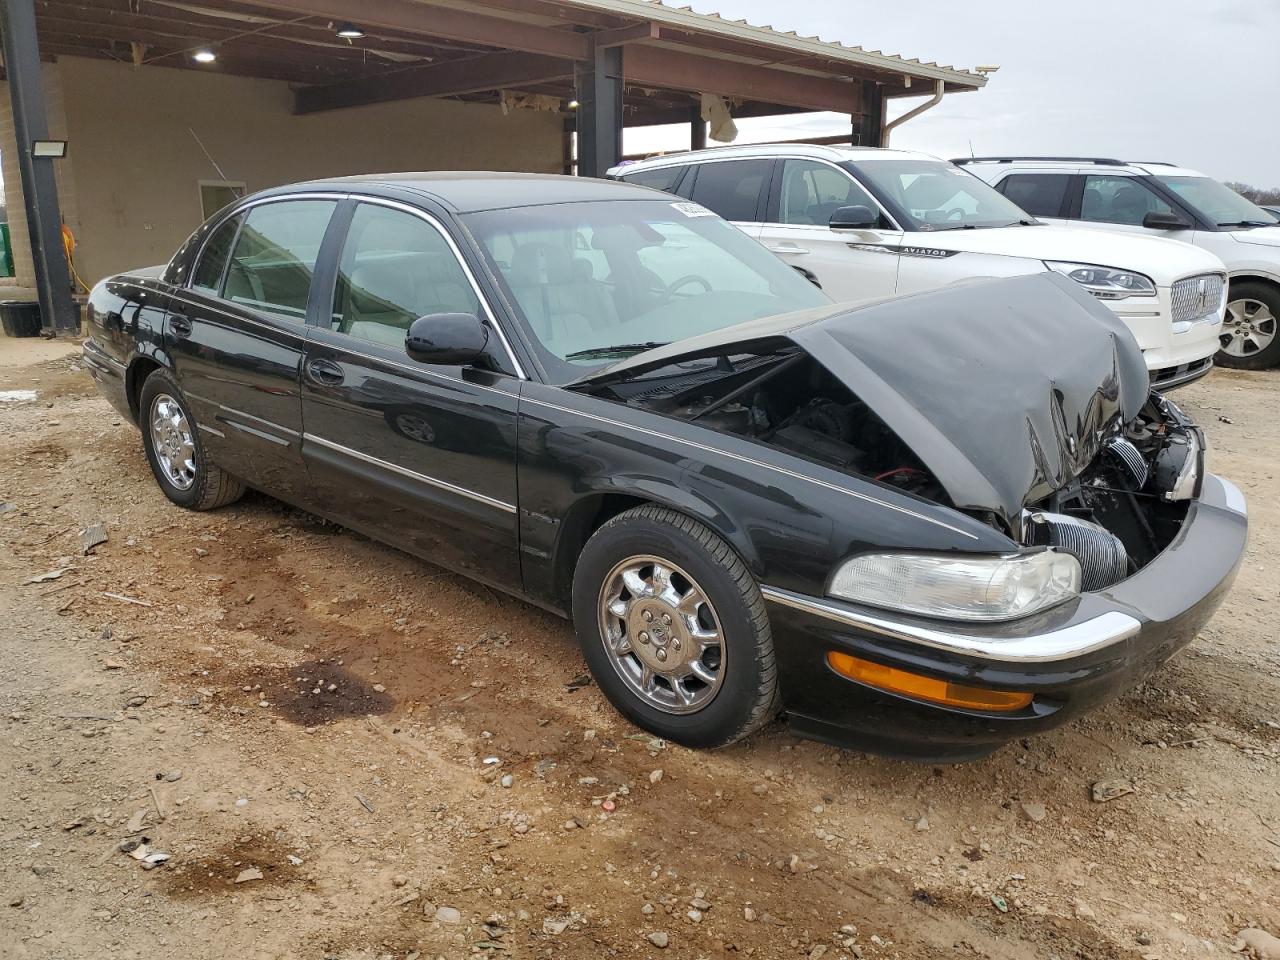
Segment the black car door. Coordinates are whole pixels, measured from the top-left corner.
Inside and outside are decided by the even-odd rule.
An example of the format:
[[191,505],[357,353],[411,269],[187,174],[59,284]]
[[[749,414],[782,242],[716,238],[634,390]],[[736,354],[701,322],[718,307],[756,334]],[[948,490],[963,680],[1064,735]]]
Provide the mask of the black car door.
[[166,341],[179,384],[191,404],[209,455],[230,473],[289,499],[298,499],[297,482],[305,474],[301,459],[302,414],[299,382],[312,277],[322,241],[339,198],[328,196],[286,197],[258,203],[236,212],[210,234],[192,271],[189,284],[173,293],[167,318]]
[[321,511],[371,535],[450,568],[511,588],[520,588],[517,535],[516,412],[521,382],[494,326],[492,370],[428,365],[410,360],[403,346],[408,327],[417,317],[434,313],[471,313],[494,323],[455,244],[438,220],[411,206],[373,199],[354,203],[333,274],[333,294],[326,322],[310,327],[303,369],[303,453]]

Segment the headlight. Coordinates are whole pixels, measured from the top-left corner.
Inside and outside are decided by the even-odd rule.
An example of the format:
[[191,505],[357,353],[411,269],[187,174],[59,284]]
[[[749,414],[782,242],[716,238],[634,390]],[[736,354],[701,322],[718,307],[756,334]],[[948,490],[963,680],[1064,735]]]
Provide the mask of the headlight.
[[1118,300],[1133,296],[1156,296],[1156,288],[1152,279],[1138,272],[1082,263],[1051,261],[1044,261],[1050,270],[1064,275],[1083,285],[1098,299]]
[[842,563],[833,575],[828,591],[831,596],[851,601],[936,618],[981,621],[1002,621],[1029,615],[1079,595],[1082,569],[1074,556],[1051,549],[1003,556],[880,554],[858,555]]

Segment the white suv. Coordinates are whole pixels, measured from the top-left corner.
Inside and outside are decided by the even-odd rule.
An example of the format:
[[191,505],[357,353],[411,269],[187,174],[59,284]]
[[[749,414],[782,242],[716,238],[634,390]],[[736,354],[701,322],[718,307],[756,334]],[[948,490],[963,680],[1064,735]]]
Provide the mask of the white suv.
[[1275,216],[1205,174],[1169,164],[1150,162],[1129,163],[1107,158],[1012,158],[966,158],[954,161],[994,185],[996,189],[1039,218],[1077,223],[1115,232],[1174,238],[1210,251],[1224,261],[1230,278],[1227,310],[1217,362],[1225,366],[1259,369],[1280,364],[1280,339],[1276,326],[1280,315],[1280,224]]
[[709,149],[649,159],[612,168],[609,177],[664,190],[703,205],[743,229],[815,282],[837,301],[865,299],[932,289],[972,279],[1056,271],[1080,282],[1128,324],[1143,350],[1155,387],[1168,389],[1207,374],[1218,346],[1225,299],[1225,267],[1214,255],[1183,243],[1041,224],[982,181],[947,162],[921,153],[876,148],[840,148],[810,145],[755,145]]

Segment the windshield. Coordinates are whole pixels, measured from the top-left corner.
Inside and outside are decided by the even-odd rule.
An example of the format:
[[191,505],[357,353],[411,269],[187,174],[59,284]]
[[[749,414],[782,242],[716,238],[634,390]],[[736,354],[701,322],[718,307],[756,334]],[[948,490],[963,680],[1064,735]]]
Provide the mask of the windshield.
[[866,177],[888,201],[911,230],[921,231],[1012,226],[1035,222],[1033,217],[982,180],[948,163],[930,160],[859,160],[851,168]]
[[1202,218],[1218,226],[1245,226],[1252,225],[1275,226],[1275,219],[1264,210],[1223,184],[1209,177],[1177,175],[1157,175],[1156,179],[1178,195],[1181,200],[1196,211]]
[[517,308],[553,382],[565,383],[601,366],[649,348],[756,319],[830,303],[829,299],[815,286],[744,233],[695,203],[661,200],[584,202],[488,211],[463,217]]

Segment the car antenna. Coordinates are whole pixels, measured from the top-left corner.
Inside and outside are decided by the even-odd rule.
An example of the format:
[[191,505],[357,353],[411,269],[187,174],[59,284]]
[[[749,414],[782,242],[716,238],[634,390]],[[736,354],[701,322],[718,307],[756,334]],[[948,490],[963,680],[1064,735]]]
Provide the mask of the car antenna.
[[[231,183],[219,165],[194,130],[195,129],[189,127],[189,132],[213,167],[222,181],[229,184]],[[242,195],[239,187],[232,186],[231,188],[238,198]]]

